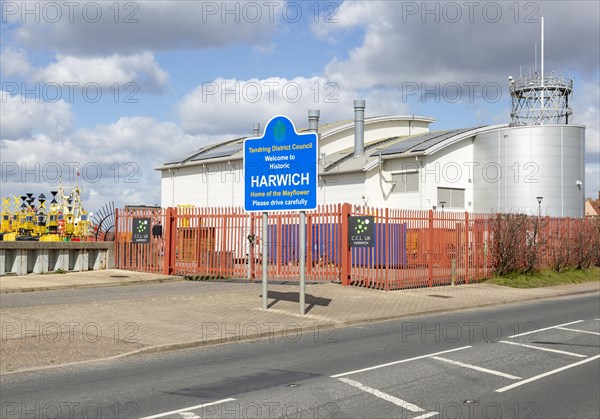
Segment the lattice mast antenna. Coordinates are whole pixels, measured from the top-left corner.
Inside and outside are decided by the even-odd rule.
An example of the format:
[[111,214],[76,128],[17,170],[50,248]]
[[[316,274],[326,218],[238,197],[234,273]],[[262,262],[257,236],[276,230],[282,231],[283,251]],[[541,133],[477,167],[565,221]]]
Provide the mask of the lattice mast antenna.
[[537,45],[535,54],[534,73],[527,76],[520,75],[516,80],[509,76],[509,89],[511,96],[511,126],[534,125],[568,124],[572,118],[572,110],[571,105],[572,101],[573,79],[562,75],[556,76],[553,72],[545,75],[544,50],[544,18],[541,17],[541,34],[540,57],[541,65],[540,70],[541,74],[537,74]]

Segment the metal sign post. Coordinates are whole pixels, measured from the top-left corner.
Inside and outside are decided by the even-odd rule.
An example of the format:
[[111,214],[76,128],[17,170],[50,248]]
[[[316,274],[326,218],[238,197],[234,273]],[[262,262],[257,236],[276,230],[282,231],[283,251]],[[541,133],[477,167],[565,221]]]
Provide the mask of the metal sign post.
[[291,120],[285,116],[275,116],[267,123],[262,137],[244,139],[244,209],[248,212],[263,212],[263,229],[262,233],[263,247],[263,309],[267,309],[267,303],[268,231],[268,211],[300,211],[299,256],[300,280],[300,312],[304,315],[305,287],[306,241],[305,222],[305,211],[317,208],[318,162],[318,137],[315,132],[298,134]]
[[262,309],[267,311],[268,305],[268,283],[267,279],[268,267],[268,213],[263,211],[262,216],[262,278]]
[[299,266],[300,284],[299,297],[300,311],[300,315],[305,315],[305,278],[306,256],[306,232],[305,228],[306,224],[306,213],[303,211],[300,212],[299,235]]

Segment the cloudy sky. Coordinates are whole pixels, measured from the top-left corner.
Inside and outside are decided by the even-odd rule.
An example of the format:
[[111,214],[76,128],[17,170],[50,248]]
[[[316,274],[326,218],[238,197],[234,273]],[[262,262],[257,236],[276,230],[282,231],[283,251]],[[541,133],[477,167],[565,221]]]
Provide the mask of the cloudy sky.
[[263,1],[249,2],[193,1],[60,1],[28,2],[3,0],[1,31],[1,126],[2,196],[31,192],[37,195],[55,189],[60,175],[66,187],[78,176],[87,209],[94,210],[113,200],[116,205],[160,203],[160,174],[153,168],[171,158],[214,142],[251,134],[253,122],[264,124],[275,114],[288,114],[300,128],[306,126],[307,109],[321,109],[321,123],[353,118],[352,99],[367,99],[366,116],[410,114],[436,117],[432,130],[509,122],[510,102],[506,77],[534,72],[536,44],[539,52],[540,18],[545,17],[545,70],[575,78],[574,123],[586,124],[586,196],[597,196],[599,187],[600,10],[597,1],[412,2],[408,1]]

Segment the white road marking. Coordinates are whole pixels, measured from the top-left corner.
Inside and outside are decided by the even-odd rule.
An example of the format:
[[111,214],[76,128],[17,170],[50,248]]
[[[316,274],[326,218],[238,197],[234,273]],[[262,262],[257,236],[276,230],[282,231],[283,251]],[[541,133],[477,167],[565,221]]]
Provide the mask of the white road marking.
[[518,346],[544,351],[563,354],[571,356],[583,358],[587,358],[587,356],[585,355],[570,352],[553,349],[547,348],[531,345],[507,341],[500,341],[500,343],[503,343]]
[[593,361],[600,358],[600,354],[586,359],[563,367],[544,373],[538,375],[510,385],[504,387],[496,390],[495,391],[500,393],[517,387],[537,380],[571,368]]
[[577,320],[579,321],[575,321],[558,325],[535,330],[521,333],[510,336],[507,338],[513,338],[521,336],[529,335],[530,334],[539,332],[556,328],[573,324],[579,323],[585,321],[583,320]]
[[600,337],[600,333],[591,331],[580,330],[578,329],[574,329],[562,327],[557,327],[557,329],[563,330],[576,332],[590,334],[599,335]]
[[188,411],[202,408],[235,400],[234,398],[228,398],[224,399],[199,405],[189,407],[168,412],[158,414],[141,418],[142,419],[153,419],[167,416]]
[[424,419],[440,414],[437,412],[431,412],[418,416],[411,419]]
[[523,379],[520,377],[501,372],[477,366],[456,361],[440,357],[434,356],[430,358],[445,362],[450,364],[483,372],[511,379]]
[[425,410],[411,403],[405,401],[396,397],[380,391],[374,388],[365,385],[356,381],[346,378],[337,378],[341,381],[384,400],[392,403],[403,408],[412,412],[424,412]]
[[331,378],[337,378],[349,375],[381,368],[389,366],[407,362],[430,357],[443,354],[471,348],[473,346],[466,346],[458,348],[449,350],[416,357],[378,365],[357,370],[347,372],[334,375],[331,376]]

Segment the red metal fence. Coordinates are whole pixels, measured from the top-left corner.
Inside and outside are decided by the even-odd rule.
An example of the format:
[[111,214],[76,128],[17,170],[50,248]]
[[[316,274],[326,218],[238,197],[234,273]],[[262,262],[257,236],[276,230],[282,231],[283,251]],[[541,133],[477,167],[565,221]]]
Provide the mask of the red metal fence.
[[362,207],[352,207],[352,215],[374,215],[376,224],[375,247],[369,248],[353,248],[349,250],[350,270],[350,284],[389,290],[449,284],[453,277],[456,284],[473,282],[490,276],[492,272],[488,250],[491,237],[489,216],[477,214],[389,209],[370,209]]
[[[450,284],[453,274],[456,283],[467,283],[488,277],[492,271],[489,250],[491,232],[490,216],[459,213],[354,207],[348,204],[320,206],[316,211],[306,212],[306,281],[339,282],[346,285],[354,285],[388,290]],[[117,268],[189,276],[261,279],[263,242],[262,219],[261,213],[247,213],[238,208],[169,208],[157,210],[117,210],[115,258]],[[275,280],[297,280],[299,276],[299,213],[269,213],[267,238],[268,278]],[[375,246],[371,248],[349,248],[348,220],[351,215],[373,215],[375,222]],[[149,243],[132,243],[133,218],[151,218],[152,233]]]
[[[452,283],[465,284],[489,277],[505,263],[509,270],[526,271],[531,268],[579,268],[600,263],[600,220],[564,219],[508,214],[488,215],[450,212],[383,209],[338,204],[321,206],[315,211],[306,212],[306,281],[336,282],[344,284],[388,290],[434,286]],[[262,228],[262,213],[245,213],[241,208],[168,208],[155,210],[117,210],[115,258],[117,268],[169,274],[217,278],[245,278],[251,281],[262,278],[262,256],[268,259],[268,278],[272,280],[299,280],[299,213],[271,213],[268,218],[267,255],[262,254],[264,235]],[[374,247],[350,247],[349,216],[374,216]],[[134,218],[149,218],[152,230],[149,243],[134,243],[131,237]]]

